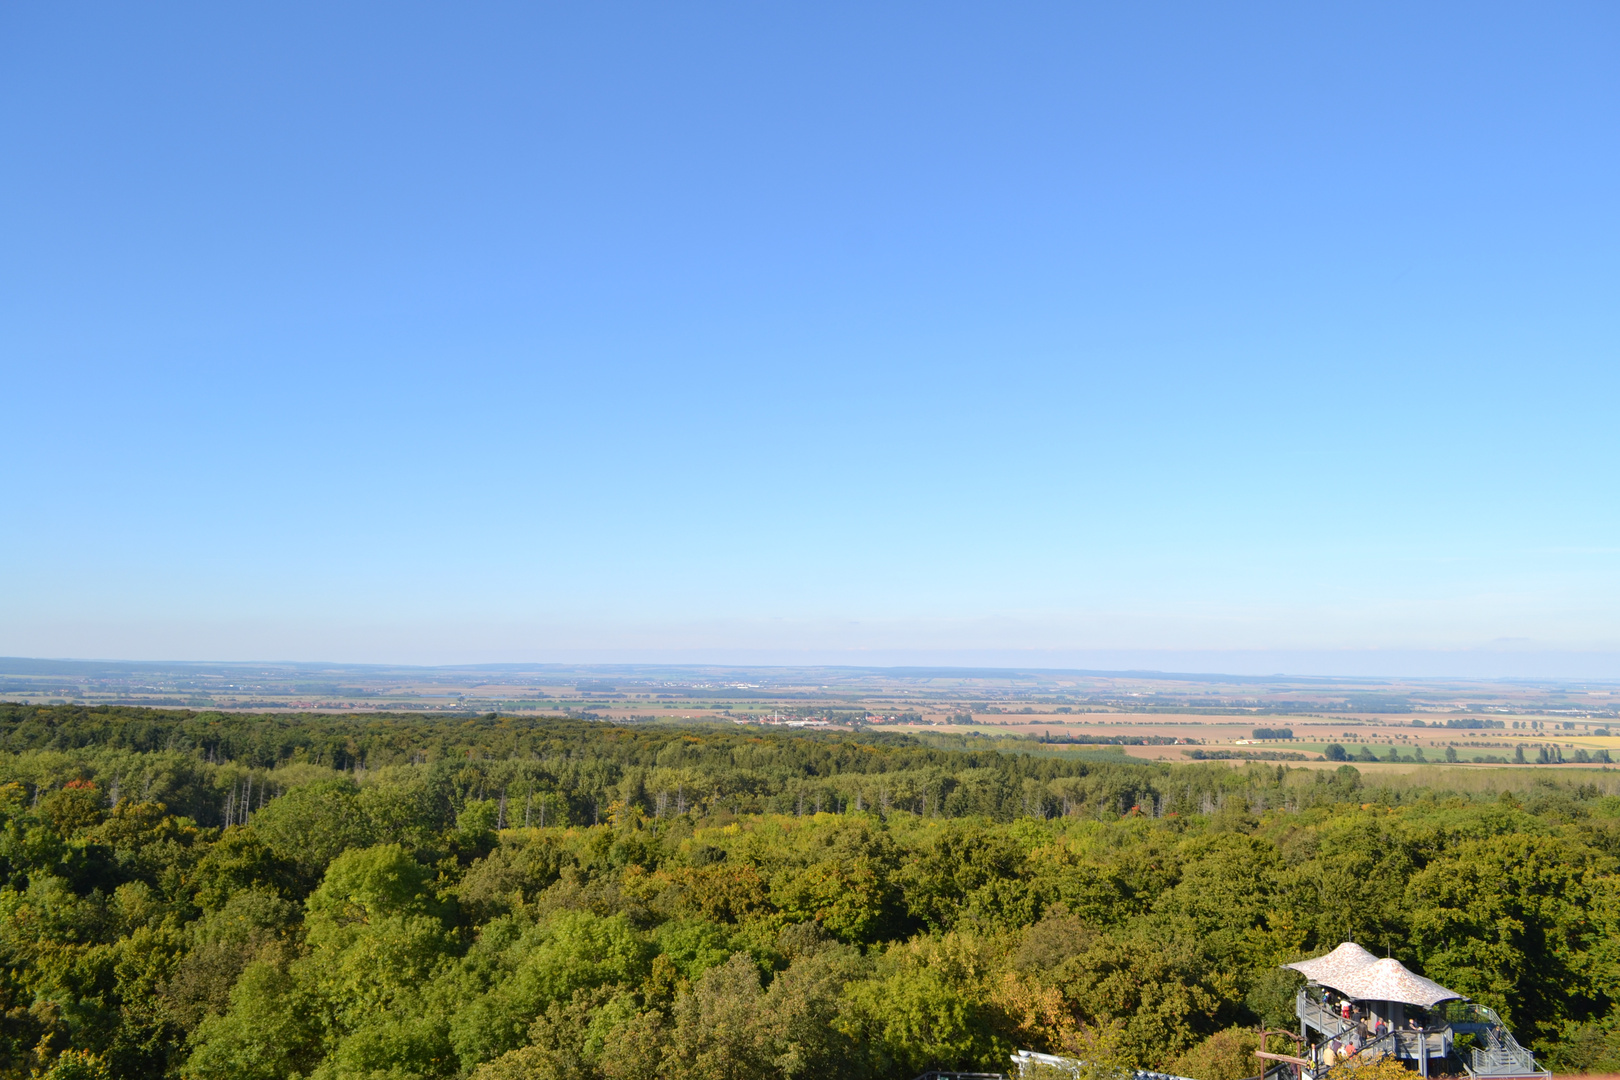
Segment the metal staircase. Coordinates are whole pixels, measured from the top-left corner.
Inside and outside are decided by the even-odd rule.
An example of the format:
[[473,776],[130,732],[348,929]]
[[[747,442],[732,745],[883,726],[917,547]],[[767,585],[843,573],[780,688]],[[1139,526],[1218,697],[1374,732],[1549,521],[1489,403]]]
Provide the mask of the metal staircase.
[[1482,1010],[1495,1020],[1485,1031],[1487,1046],[1471,1048],[1470,1072],[1474,1075],[1484,1077],[1527,1076],[1551,1076],[1550,1071],[1538,1069],[1532,1053],[1518,1043],[1490,1010]]
[[1456,1003],[1446,1006],[1445,1012],[1451,1028],[1458,1034],[1470,1034],[1484,1039],[1485,1045],[1472,1047],[1465,1065],[1471,1076],[1485,1080],[1504,1080],[1508,1078],[1551,1078],[1551,1072],[1538,1066],[1531,1051],[1519,1044],[1495,1010],[1475,1003]]

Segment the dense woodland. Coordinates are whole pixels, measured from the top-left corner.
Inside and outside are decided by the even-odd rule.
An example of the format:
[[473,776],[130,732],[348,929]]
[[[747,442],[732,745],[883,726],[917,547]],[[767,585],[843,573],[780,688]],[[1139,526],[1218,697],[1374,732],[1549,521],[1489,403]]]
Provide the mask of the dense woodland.
[[1134,764],[1106,753],[950,750],[905,737],[484,718],[268,716],[0,705],[0,1075],[217,1080],[472,1078],[479,1080],[833,1077],[907,1078],[934,1067],[1002,1070],[1013,1047],[1076,1053],[1104,1067],[1151,1066],[1206,1080],[1250,1075],[1255,1023],[1291,1026],[1294,983],[1276,965],[1355,939],[1495,1008],[1559,1070],[1620,1069],[1620,772],[1432,769],[1437,780],[1380,787],[1349,764],[1330,771],[1275,764]]

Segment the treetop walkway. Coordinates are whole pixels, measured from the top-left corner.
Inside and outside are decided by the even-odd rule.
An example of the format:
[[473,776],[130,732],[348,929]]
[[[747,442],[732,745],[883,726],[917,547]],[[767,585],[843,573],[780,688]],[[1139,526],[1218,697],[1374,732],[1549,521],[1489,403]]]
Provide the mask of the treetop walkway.
[[1301,1040],[1307,1048],[1301,1080],[1321,1080],[1336,1064],[1388,1055],[1411,1065],[1425,1078],[1430,1074],[1432,1062],[1455,1054],[1459,1038],[1467,1035],[1467,1056],[1457,1055],[1470,1075],[1478,1080],[1512,1080],[1517,1077],[1550,1080],[1550,1072],[1538,1067],[1531,1052],[1519,1044],[1495,1012],[1411,971],[1392,958],[1378,958],[1354,942],[1345,942],[1324,956],[1282,966],[1305,974],[1307,982],[1295,998]]

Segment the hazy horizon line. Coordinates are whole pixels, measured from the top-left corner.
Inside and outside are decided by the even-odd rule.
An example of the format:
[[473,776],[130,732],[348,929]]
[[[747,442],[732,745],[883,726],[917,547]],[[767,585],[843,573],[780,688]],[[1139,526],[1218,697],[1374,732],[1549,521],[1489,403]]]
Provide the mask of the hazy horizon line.
[[652,667],[695,667],[761,669],[827,668],[877,671],[910,669],[1015,671],[1093,676],[1152,676],[1194,679],[1245,678],[1361,678],[1596,681],[1620,683],[1620,651],[1469,649],[1216,650],[924,649],[839,650],[733,649],[617,649],[548,650],[546,656],[495,655],[405,659],[365,658],[346,659],[190,658],[0,656],[0,666],[13,663],[199,666],[268,665],[283,667],[380,668],[435,670],[519,670],[527,668]]

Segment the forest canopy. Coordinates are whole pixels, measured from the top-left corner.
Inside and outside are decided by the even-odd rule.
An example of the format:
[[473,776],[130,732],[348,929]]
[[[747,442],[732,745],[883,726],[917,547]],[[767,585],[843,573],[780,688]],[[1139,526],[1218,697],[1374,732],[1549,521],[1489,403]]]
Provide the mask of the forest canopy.
[[1422,783],[1376,782],[1353,767],[1136,763],[1098,751],[1039,753],[947,748],[904,736],[479,717],[253,715],[0,704],[0,1074],[6,1077],[367,1078],[911,1077],[930,1068],[1002,1071],[1012,1048],[1079,1054],[1104,1065],[1152,1067],[1210,1080],[1249,1075],[1243,1028],[1291,1023],[1294,983],[1277,965],[1354,939],[1492,1007],[1558,1070],[1620,1068],[1620,772],[1436,771]]

